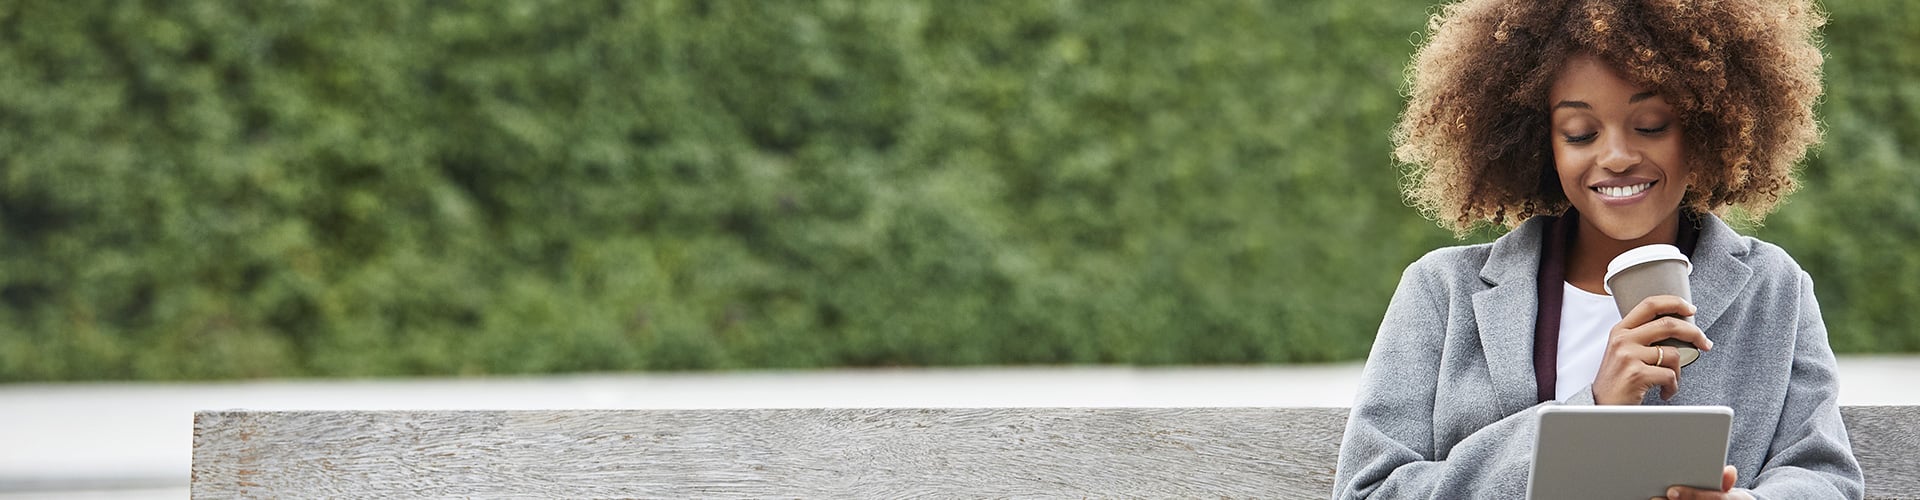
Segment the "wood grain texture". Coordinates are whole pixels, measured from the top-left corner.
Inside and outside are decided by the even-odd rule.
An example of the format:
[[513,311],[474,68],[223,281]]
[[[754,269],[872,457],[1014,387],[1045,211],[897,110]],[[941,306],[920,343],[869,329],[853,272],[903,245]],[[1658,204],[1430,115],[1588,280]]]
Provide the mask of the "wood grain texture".
[[[196,415],[192,491],[195,498],[268,497],[1008,497],[1204,497],[1321,498],[1328,495],[1347,410],[1343,408],[991,408],[983,409],[766,409],[762,410],[202,412]],[[1919,498],[1920,407],[1848,407],[1843,410],[1858,456],[1868,471],[1869,498]]]
[[196,498],[384,496],[473,497],[532,496],[561,497],[1002,497],[1006,496],[1319,497],[1331,492],[1331,471],[1345,417],[1342,409],[1142,409],[823,409],[652,411],[201,412],[196,417],[192,492]]
[[1854,454],[1864,471],[1868,499],[1920,499],[1920,406],[1842,406],[1842,417],[1847,427]]

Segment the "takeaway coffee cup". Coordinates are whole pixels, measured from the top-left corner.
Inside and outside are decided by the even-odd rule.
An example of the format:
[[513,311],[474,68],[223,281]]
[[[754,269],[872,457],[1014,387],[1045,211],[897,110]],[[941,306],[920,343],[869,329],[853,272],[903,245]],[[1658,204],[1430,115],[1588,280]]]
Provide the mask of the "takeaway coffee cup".
[[[1691,270],[1690,260],[1673,245],[1653,244],[1635,248],[1621,254],[1610,262],[1604,280],[1604,286],[1614,299],[1618,309],[1623,316],[1648,297],[1659,295],[1673,295],[1692,302],[1688,278]],[[1674,346],[1679,354],[1680,366],[1688,365],[1698,358],[1699,350],[1690,343],[1670,338],[1655,343],[1656,346]],[[1692,317],[1682,318],[1691,323]]]

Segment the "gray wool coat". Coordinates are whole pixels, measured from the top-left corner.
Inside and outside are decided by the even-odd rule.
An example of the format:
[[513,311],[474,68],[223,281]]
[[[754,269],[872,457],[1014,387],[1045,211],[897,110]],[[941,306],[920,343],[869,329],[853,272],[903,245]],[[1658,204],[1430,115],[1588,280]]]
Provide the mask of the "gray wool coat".
[[[1537,403],[1532,357],[1541,240],[1551,220],[1536,217],[1490,244],[1444,248],[1429,253],[1406,269],[1375,338],[1340,449],[1333,498],[1523,498],[1537,428],[1536,407],[1555,404],[1592,405],[1591,387],[1561,403]],[[1717,218],[1706,215],[1694,255],[1691,279],[1697,323],[1715,347],[1683,370],[1679,393],[1665,402],[1652,390],[1643,405],[1724,405],[1734,409],[1728,461],[1740,471],[1737,485],[1764,499],[1861,498],[1864,493],[1862,473],[1853,456],[1837,405],[1835,364],[1809,276],[1779,247],[1736,233]]]

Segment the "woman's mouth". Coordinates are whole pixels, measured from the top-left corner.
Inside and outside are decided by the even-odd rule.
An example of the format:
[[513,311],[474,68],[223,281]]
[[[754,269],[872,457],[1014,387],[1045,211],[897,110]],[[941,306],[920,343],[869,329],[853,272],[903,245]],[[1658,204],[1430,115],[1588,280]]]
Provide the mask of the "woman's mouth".
[[1595,190],[1609,197],[1625,197],[1637,194],[1651,187],[1653,183],[1649,182],[1640,184],[1627,186],[1603,187],[1596,187]]
[[1600,195],[1601,199],[1609,205],[1624,205],[1636,202],[1645,197],[1650,189],[1657,181],[1649,181],[1644,183],[1621,186],[1599,186],[1590,188]]

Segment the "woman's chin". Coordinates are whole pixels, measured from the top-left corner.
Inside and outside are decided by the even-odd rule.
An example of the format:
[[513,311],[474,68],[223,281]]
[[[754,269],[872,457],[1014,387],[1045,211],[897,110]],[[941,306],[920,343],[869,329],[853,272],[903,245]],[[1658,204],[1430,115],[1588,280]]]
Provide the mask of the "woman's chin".
[[1661,224],[1657,221],[1630,221],[1608,220],[1590,220],[1591,225],[1603,236],[1609,239],[1623,242],[1641,240],[1654,232]]
[[[1680,202],[1676,199],[1670,202],[1665,199],[1656,198],[1642,201],[1630,207],[1609,206],[1603,203],[1595,203],[1590,206],[1580,206],[1580,216],[1584,224],[1609,239],[1624,242],[1643,240],[1670,222],[1677,220]],[[1651,209],[1655,206],[1672,207],[1667,210]]]

